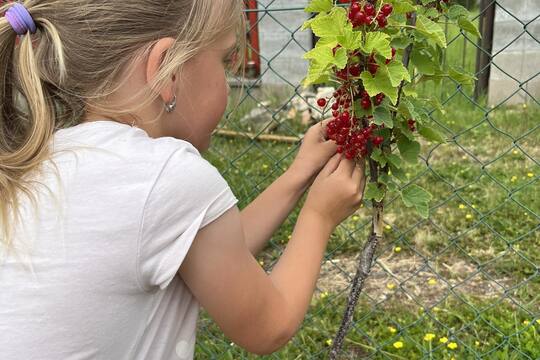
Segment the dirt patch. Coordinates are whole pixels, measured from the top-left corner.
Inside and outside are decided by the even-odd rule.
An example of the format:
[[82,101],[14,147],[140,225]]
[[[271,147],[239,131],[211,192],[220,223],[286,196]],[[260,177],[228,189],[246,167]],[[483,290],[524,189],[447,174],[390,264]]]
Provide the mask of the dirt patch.
[[[456,260],[452,262],[440,260],[436,262],[428,262],[419,256],[409,256],[405,254],[393,254],[385,258],[378,258],[364,286],[363,292],[375,301],[382,301],[392,298],[402,300],[404,304],[431,306],[435,305],[447,297],[470,296],[486,299],[504,296],[504,289],[509,287],[512,282],[511,278],[490,278],[477,269],[475,265],[462,260]],[[315,295],[319,296],[324,292],[349,294],[349,286],[356,272],[357,264],[357,257],[344,256],[328,260],[322,266]]]

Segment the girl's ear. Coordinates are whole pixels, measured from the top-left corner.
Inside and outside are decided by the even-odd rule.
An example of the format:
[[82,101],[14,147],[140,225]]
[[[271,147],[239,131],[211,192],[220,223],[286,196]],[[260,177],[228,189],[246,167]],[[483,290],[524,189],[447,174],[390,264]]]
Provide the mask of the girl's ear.
[[[170,37],[160,39],[154,44],[149,53],[147,58],[146,71],[147,82],[150,83],[154,80],[158,72],[167,51],[171,48],[174,43],[175,39]],[[175,81],[176,79],[174,75],[170,78],[171,82],[166,85],[160,92],[162,100],[166,103],[170,102],[174,98]]]

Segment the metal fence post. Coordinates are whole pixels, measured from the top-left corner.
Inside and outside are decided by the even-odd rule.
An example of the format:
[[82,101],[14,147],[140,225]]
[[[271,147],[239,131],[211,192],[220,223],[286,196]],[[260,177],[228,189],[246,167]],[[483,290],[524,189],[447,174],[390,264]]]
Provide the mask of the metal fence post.
[[496,1],[492,0],[481,0],[480,5],[480,10],[479,29],[482,35],[482,38],[478,40],[478,45],[476,61],[476,73],[478,77],[475,88],[474,97],[477,99],[484,94],[487,94],[489,85],[491,60],[494,24]]

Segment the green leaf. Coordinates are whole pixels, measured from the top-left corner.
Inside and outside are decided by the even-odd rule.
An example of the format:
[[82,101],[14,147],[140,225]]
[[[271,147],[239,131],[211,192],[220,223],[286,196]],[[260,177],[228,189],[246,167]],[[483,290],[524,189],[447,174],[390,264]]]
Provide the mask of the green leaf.
[[311,28],[311,24],[315,19],[316,18],[312,18],[310,19],[305,21],[302,26],[301,29],[301,31],[303,31],[309,28]]
[[361,46],[362,51],[367,54],[371,54],[373,52],[380,54],[388,59],[391,58],[392,54],[389,40],[390,36],[384,33],[380,32],[368,32],[364,40],[364,44]]
[[471,74],[468,74],[452,66],[449,66],[449,71],[448,76],[463,85],[473,85],[476,78]]
[[375,96],[382,92],[395,104],[397,100],[398,92],[398,88],[392,86],[391,80],[389,79],[387,71],[382,71],[379,69],[374,77],[367,71],[362,72],[360,77],[366,90],[371,97]]
[[412,84],[408,84],[403,87],[403,93],[408,97],[417,98],[418,96],[418,94],[416,90],[413,86]]
[[388,128],[393,128],[393,121],[392,117],[388,108],[381,106],[377,106],[373,112],[374,119],[373,122],[377,125],[379,125],[383,124]]
[[317,42],[317,46],[313,49],[304,54],[303,58],[311,60],[307,76],[303,83],[305,86],[322,82],[321,79],[324,79],[324,76],[327,75],[331,65],[335,65],[339,69],[343,69],[347,63],[347,52],[344,48],[339,48],[334,56],[332,48],[338,43],[334,41],[335,42],[327,42],[324,46]]
[[378,187],[377,183],[371,182],[367,184],[365,194],[364,192],[364,197],[366,200],[373,199],[378,202],[380,202],[383,198],[385,194],[385,193],[384,189]]
[[331,0],[312,0],[310,4],[305,8],[305,12],[327,12],[331,10],[333,6],[333,1]]
[[408,179],[404,171],[401,169],[395,166],[391,163],[389,164],[390,166],[391,174],[396,178],[402,182],[407,182],[408,180]]
[[416,140],[411,140],[404,136],[399,136],[397,144],[399,150],[404,160],[412,164],[417,163],[420,152],[420,145]]
[[442,48],[446,48],[447,46],[446,37],[443,29],[439,25],[423,15],[417,15],[417,22],[416,26],[417,30],[432,40]]
[[406,207],[415,207],[419,214],[424,218],[429,218],[429,203],[432,198],[432,195],[424,189],[417,185],[414,184],[401,191],[401,196],[404,203]]
[[356,32],[351,30],[350,32],[346,31],[344,35],[341,35],[337,36],[337,40],[340,45],[344,48],[352,51],[353,50],[359,49],[361,47],[362,37],[362,33],[360,32]]
[[320,13],[314,20],[311,24],[311,28],[314,34],[320,38],[329,37],[335,39],[339,36],[344,35],[348,28],[348,30],[352,31],[352,24],[348,21],[347,17],[346,10],[342,8],[333,8],[331,12],[326,14]]
[[421,74],[430,75],[434,75],[440,66],[435,60],[423,52],[417,49],[413,49],[411,56],[411,61]]
[[393,2],[393,14],[405,14],[409,12],[413,12],[416,11],[416,7],[409,3],[401,1],[397,1],[399,2]]
[[390,163],[397,168],[400,168],[401,166],[401,158],[395,154],[386,154],[385,156],[388,162]]
[[419,125],[418,133],[428,140],[434,141],[440,143],[445,143],[445,140],[441,133],[433,128],[432,128],[425,124],[421,124],[423,125]]
[[472,34],[473,35],[478,37],[481,38],[481,34],[478,29],[471,21],[464,17],[460,17],[458,20],[458,24],[461,29]]
[[448,14],[447,12],[448,17],[452,20],[456,20],[461,17],[463,16],[467,17],[469,15],[469,11],[464,7],[460,5],[452,5],[448,10]]
[[387,162],[386,158],[384,157],[380,148],[374,148],[371,155],[371,158],[377,162],[382,166],[385,166]]
[[390,79],[392,86],[396,87],[400,85],[403,80],[410,82],[411,80],[410,75],[408,71],[400,61],[391,61],[386,67],[382,68],[387,70],[389,79]]

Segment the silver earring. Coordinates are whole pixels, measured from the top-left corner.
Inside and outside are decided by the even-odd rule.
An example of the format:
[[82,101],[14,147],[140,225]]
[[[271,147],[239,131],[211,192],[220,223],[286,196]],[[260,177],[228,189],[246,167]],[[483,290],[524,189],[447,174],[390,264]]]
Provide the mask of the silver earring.
[[176,108],[176,103],[177,99],[175,94],[171,102],[169,103],[165,103],[165,108],[167,112],[168,113],[169,113],[173,112]]

